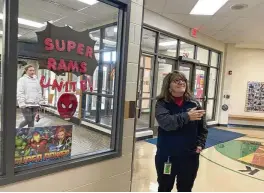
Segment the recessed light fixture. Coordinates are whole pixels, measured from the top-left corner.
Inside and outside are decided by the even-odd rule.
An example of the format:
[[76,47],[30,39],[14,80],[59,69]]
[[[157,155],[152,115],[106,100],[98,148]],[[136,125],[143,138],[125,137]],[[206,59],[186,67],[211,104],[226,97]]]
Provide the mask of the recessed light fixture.
[[229,0],[199,0],[194,7],[190,13],[192,15],[214,15],[220,8],[226,4]]
[[246,4],[236,4],[230,7],[232,11],[233,10],[235,11],[238,10],[238,11],[241,10],[248,8],[248,5]]
[[[18,18],[18,23],[22,25],[31,26],[31,27],[40,28],[46,25],[46,24],[41,23],[25,19],[21,18]],[[0,20],[3,20],[3,15],[4,14],[0,13]]]
[[84,3],[85,3],[89,5],[93,5],[99,2],[96,0],[77,0]]
[[[0,31],[0,35],[3,35],[3,31]],[[23,35],[19,34],[18,33],[18,37],[21,37]]]

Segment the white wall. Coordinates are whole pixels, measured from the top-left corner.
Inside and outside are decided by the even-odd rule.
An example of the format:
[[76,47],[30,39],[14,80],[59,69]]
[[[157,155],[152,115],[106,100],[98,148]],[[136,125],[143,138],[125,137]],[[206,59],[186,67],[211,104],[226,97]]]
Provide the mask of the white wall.
[[[221,42],[207,36],[200,33],[198,33],[197,38],[194,38],[190,36],[190,28],[188,28],[171,20],[151,11],[144,9],[144,21],[143,19],[144,24],[146,24],[170,33],[174,34],[183,38],[188,39],[199,44],[209,47],[222,52],[224,58],[225,50],[225,44]],[[208,124],[217,124],[219,121],[219,117],[220,109],[222,98],[222,84],[220,84],[218,99],[217,109],[218,109],[216,113],[216,121],[211,122]],[[220,82],[222,82],[224,66],[223,65],[223,61],[221,65]]]
[[[264,78],[263,74],[264,70],[264,50],[258,49],[251,49],[239,48],[232,44],[227,44],[226,67],[225,71],[224,92],[226,94],[230,94],[231,97],[229,101],[225,100],[226,103],[229,104],[230,108],[228,112],[222,112],[220,117],[225,117],[221,121],[222,124],[227,124],[227,118],[228,114],[234,115],[251,116],[260,117],[264,117],[264,113],[245,112],[245,107],[247,87],[247,82],[250,81],[264,82]],[[228,75],[228,71],[232,71],[232,75]],[[239,124],[250,124],[245,122]],[[255,125],[255,123],[250,122],[251,125]],[[257,123],[259,125],[261,123]]]

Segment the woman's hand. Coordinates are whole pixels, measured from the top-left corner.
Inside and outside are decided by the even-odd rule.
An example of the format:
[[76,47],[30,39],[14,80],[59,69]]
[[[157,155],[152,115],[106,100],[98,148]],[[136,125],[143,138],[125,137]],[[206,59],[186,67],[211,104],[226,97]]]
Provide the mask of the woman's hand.
[[198,108],[196,107],[192,109],[188,112],[189,118],[191,121],[201,120],[201,119],[205,113],[205,110],[195,110]]
[[202,147],[201,146],[197,146],[196,153],[199,153],[197,154],[201,153],[202,149]]

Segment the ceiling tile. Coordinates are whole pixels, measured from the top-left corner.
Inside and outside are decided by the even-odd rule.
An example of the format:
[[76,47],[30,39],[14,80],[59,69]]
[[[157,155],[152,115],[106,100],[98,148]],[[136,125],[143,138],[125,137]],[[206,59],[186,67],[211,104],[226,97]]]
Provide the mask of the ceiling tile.
[[166,2],[166,0],[145,0],[145,6],[144,4],[145,8],[146,8],[150,10],[158,13],[162,13],[164,7]]
[[211,17],[209,16],[198,16],[190,15],[186,15],[186,18],[185,16],[184,20],[180,23],[188,27],[192,28],[196,27],[198,28],[202,26],[203,26],[203,24],[209,21],[210,21]]
[[[197,0],[167,0],[164,8],[163,13],[174,13],[189,14],[197,2]],[[152,0],[148,0],[151,1],[152,3]],[[161,1],[163,0],[159,0]]]
[[63,15],[63,16],[68,14],[69,12],[76,11],[75,9],[67,6],[61,6],[54,4],[54,1],[50,0],[19,0],[19,6],[23,6],[28,7],[32,9],[33,12],[34,10],[36,14],[41,11],[45,10],[48,12],[50,12],[57,15]]
[[83,13],[89,15],[93,16],[91,17],[99,18],[100,16],[107,15],[114,15],[118,13],[118,9],[109,5],[102,3],[98,3],[96,4],[91,7],[87,7],[84,9],[78,12]]
[[77,11],[86,7],[93,7],[89,5],[84,3],[77,0],[41,0],[44,1],[52,2],[56,5],[57,4],[58,6],[71,8]]
[[44,22],[54,20],[56,20],[62,17],[62,16],[55,13],[50,12],[45,10],[38,10],[38,8],[35,9],[27,5],[23,4],[19,6],[19,16],[23,18],[28,19],[39,22]]
[[163,16],[170,19],[175,21],[179,23],[183,22],[184,19],[190,15],[178,14],[165,14],[167,13],[163,14]]
[[214,16],[209,20],[204,23],[203,22],[203,26],[202,28],[206,30],[206,29],[209,30],[216,30],[216,31],[220,30],[224,28],[231,23],[236,21],[239,18],[235,17],[231,17],[219,16]]
[[245,18],[241,18],[237,19],[238,20],[232,22],[225,27],[224,29],[230,30],[243,31],[247,30],[249,28],[253,27],[254,24],[251,19]]

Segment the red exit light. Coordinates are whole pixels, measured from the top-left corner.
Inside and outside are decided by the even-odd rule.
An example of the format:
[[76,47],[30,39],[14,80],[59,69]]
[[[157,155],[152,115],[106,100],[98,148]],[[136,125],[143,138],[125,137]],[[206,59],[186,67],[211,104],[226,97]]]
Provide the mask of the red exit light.
[[198,28],[191,28],[191,36],[195,38],[197,37]]

